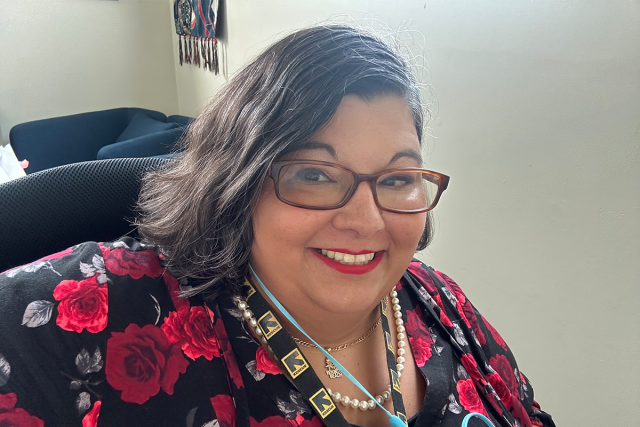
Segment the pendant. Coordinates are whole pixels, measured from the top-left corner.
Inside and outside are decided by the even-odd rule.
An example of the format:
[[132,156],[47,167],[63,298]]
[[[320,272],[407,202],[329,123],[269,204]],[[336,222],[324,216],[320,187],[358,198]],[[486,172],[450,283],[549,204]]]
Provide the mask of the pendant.
[[342,372],[332,363],[330,359],[326,358],[325,366],[326,368],[326,374],[332,379],[338,378],[343,376]]

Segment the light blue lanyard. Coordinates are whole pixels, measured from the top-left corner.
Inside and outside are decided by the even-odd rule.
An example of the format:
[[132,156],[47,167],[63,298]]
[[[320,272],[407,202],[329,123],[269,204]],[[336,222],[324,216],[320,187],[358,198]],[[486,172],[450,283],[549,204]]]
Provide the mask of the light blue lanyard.
[[[377,401],[342,365],[321,346],[317,343],[309,336],[269,290],[265,286],[251,265],[249,267],[261,288],[271,301],[288,320],[294,326],[314,344],[343,374],[367,396],[376,403],[376,405],[382,409],[388,417],[392,427],[406,427],[406,424],[398,417],[392,414]],[[470,419],[473,417],[481,418],[488,427],[495,427],[488,418],[481,414],[477,413],[469,413],[463,420],[462,427],[467,427]]]
[[471,413],[467,415],[466,415],[461,426],[462,427],[467,427],[469,422],[471,418],[475,417],[480,419],[489,427],[495,427],[493,423],[486,417],[483,415],[479,413]]
[[314,344],[346,377],[364,393],[367,397],[375,402],[385,413],[389,419],[392,427],[406,427],[406,424],[398,417],[392,414],[377,401],[342,365],[321,346],[312,339],[293,318],[277,299],[266,287],[260,279],[254,269],[249,265],[251,271],[255,277],[258,283],[261,288],[272,302],[279,310],[290,322],[294,326]]

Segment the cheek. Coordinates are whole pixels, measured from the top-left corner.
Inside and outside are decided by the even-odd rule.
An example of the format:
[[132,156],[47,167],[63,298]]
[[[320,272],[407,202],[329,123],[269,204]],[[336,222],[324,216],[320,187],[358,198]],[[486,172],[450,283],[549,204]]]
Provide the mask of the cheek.
[[294,261],[304,255],[304,250],[309,240],[321,229],[324,222],[317,213],[319,211],[311,211],[290,206],[278,200],[271,187],[271,192],[264,191],[252,218],[253,223],[254,239],[252,247],[252,259],[259,261],[269,260],[269,264],[282,264]]
[[385,221],[391,237],[397,249],[409,252],[413,255],[424,231],[426,217],[426,213],[419,214],[409,214],[405,215],[399,214],[394,214],[394,218],[392,218],[388,221]]

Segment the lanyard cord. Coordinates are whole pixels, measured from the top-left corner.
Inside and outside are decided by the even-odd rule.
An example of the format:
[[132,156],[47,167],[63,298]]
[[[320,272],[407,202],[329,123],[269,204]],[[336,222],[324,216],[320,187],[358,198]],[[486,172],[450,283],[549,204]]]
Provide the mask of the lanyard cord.
[[[400,402],[401,408],[396,407],[395,403],[397,399],[394,399],[394,405],[396,412],[403,416],[405,422],[398,416],[392,414],[377,401],[342,365],[321,346],[312,339],[288,312],[277,299],[266,287],[260,279],[254,269],[249,265],[250,269],[257,281],[260,287],[271,301],[288,320],[295,327],[313,343],[343,374],[367,396],[371,399],[384,411],[388,418],[392,427],[406,427],[406,416],[401,412],[404,412],[404,406],[400,395]],[[389,367],[391,380],[397,382],[397,374]],[[387,323],[385,332],[388,333],[388,324],[385,317],[383,320],[383,328]],[[398,392],[392,385],[392,393]],[[384,315],[387,316],[385,311]]]
[[471,418],[475,417],[480,419],[489,427],[495,427],[493,423],[486,417],[483,415],[479,413],[469,413],[471,414],[467,414],[463,420],[461,427],[467,427],[469,422]]

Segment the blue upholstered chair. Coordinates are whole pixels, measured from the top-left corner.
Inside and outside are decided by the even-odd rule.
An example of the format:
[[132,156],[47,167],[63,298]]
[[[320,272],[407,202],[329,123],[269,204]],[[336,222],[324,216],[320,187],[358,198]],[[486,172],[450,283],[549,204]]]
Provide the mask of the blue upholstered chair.
[[9,141],[19,160],[27,159],[31,163],[25,171],[29,174],[50,168],[67,164],[99,159],[153,157],[169,154],[187,126],[194,119],[176,115],[168,117],[161,112],[137,108],[119,108],[108,110],[84,113],[29,122],[14,126],[9,133]]

